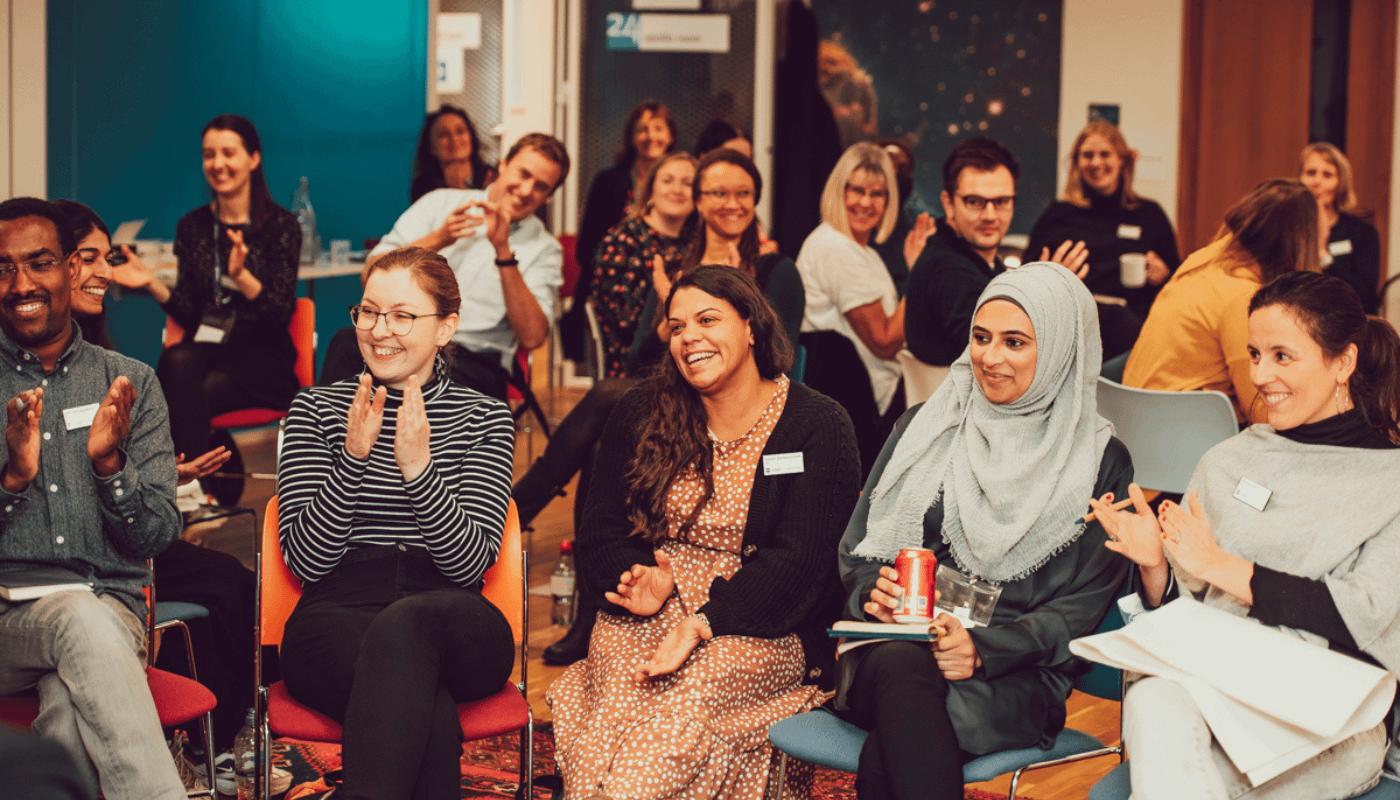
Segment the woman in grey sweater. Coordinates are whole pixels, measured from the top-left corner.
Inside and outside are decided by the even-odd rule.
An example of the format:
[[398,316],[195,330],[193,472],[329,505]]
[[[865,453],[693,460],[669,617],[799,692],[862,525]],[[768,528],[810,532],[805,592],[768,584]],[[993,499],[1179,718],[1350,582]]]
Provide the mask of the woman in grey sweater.
[[[1191,480],[1187,508],[1168,501],[1154,518],[1136,486],[1130,488],[1136,511],[1113,512],[1100,500],[1092,505],[1113,541],[1105,545],[1135,561],[1144,604],[1153,608],[1185,591],[1206,603],[1400,674],[1400,588],[1392,577],[1400,556],[1400,499],[1392,485],[1400,465],[1400,338],[1386,321],[1365,317],[1359,297],[1341,279],[1295,271],[1274,280],[1254,294],[1249,307],[1250,374],[1271,424],[1257,424],[1206,453]],[[1359,734],[1256,787],[1226,758],[1189,693],[1172,680],[1153,676],[1135,683],[1125,698],[1124,739],[1131,753],[1133,798],[1330,798],[1355,796],[1374,785],[1385,762],[1396,765],[1394,749],[1387,759],[1387,722]],[[1239,489],[1248,481],[1263,487],[1252,495]]]

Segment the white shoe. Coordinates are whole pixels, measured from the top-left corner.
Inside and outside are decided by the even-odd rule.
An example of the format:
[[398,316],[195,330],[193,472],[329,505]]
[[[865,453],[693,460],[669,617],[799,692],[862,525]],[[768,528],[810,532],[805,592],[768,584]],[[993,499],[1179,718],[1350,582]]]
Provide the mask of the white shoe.
[[177,486],[176,499],[177,509],[184,514],[195,511],[204,500],[205,496],[199,482],[196,478],[189,483]]

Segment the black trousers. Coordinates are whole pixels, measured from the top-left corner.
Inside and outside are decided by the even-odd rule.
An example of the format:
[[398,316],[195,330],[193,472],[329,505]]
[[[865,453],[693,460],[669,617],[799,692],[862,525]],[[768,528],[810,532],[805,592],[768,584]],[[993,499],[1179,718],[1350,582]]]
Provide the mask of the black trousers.
[[[186,342],[164,349],[158,361],[156,372],[168,406],[171,432],[175,453],[193,459],[209,450],[210,422],[214,416],[234,410],[256,407],[288,409],[297,387],[294,374],[288,387],[283,380],[261,380],[257,376],[241,375],[238,370],[226,367],[222,358],[224,345]],[[272,398],[259,384],[278,384],[280,391]]]
[[460,758],[463,739],[456,704],[484,698],[500,690],[513,669],[513,639],[507,619],[477,591],[456,587],[438,571],[425,549],[386,546],[352,550],[328,577],[309,585],[287,624],[282,649],[282,671],[289,691],[296,699],[342,723],[343,786],[346,798],[413,798],[417,800],[456,800],[460,795]]
[[[219,702],[212,715],[215,741],[219,751],[231,748],[234,738],[244,722],[244,712],[253,705],[253,661],[249,657],[249,633],[254,628],[255,574],[230,554],[177,540],[153,559],[156,601],[179,601],[196,603],[209,609],[209,617],[188,621],[199,681],[214,693]],[[155,666],[187,675],[186,654],[178,639],[166,637]],[[273,651],[271,660],[264,658],[264,676],[269,684],[277,679],[276,655]]]
[[[451,379],[457,383],[497,399],[506,400],[509,375],[501,366],[499,354],[492,352],[476,352],[457,345],[443,351],[447,359]],[[335,332],[327,348],[316,385],[326,386],[344,379],[359,376],[365,367],[353,327],[345,327]]]
[[843,714],[850,722],[870,732],[860,755],[856,787],[859,800],[961,800],[963,796],[962,766],[975,757],[961,750],[946,706],[948,686],[927,644],[910,642],[888,642],[867,646],[846,697],[849,710]]
[[577,472],[581,475],[574,503],[575,532],[578,530],[585,504],[587,488],[597,446],[611,412],[625,393],[638,384],[639,380],[631,378],[611,378],[599,381],[592,387],[556,428],[543,453],[513,487],[512,496],[516,503],[522,526],[527,525],[549,503]]

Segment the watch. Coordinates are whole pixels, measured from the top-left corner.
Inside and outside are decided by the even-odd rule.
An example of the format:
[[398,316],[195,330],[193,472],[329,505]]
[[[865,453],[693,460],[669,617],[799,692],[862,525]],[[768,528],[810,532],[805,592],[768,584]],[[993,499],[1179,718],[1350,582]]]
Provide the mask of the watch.
[[500,268],[518,266],[519,262],[514,253],[512,252],[509,258],[504,259],[496,258],[494,264]]

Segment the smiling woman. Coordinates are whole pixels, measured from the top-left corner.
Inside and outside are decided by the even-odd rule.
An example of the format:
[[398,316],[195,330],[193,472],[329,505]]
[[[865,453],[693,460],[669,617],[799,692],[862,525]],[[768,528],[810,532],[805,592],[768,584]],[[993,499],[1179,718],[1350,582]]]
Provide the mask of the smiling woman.
[[363,297],[350,311],[368,370],[361,375],[300,393],[289,414],[278,482],[281,505],[280,541],[289,567],[307,586],[288,622],[282,650],[283,675],[294,698],[342,723],[347,797],[457,797],[461,728],[455,704],[477,700],[499,690],[512,669],[512,636],[504,615],[480,595],[482,575],[496,560],[506,519],[514,427],[506,404],[454,383],[440,354],[455,330],[461,299],[455,276],[442,255],[411,246],[387,253],[369,267]]
[[757,800],[764,795],[772,753],[764,735],[773,722],[821,703],[819,684],[829,681],[833,652],[824,630],[839,610],[840,590],[834,570],[836,537],[857,496],[858,460],[849,420],[834,402],[782,376],[793,356],[774,313],[751,277],[727,266],[708,265],[682,273],[667,306],[671,353],[649,380],[623,398],[607,425],[597,463],[628,465],[596,474],[574,550],[583,582],[601,608],[586,658],[566,671],[550,689],[561,770],[569,796],[730,798]]
[[[904,345],[904,303],[873,244],[883,242],[894,228],[897,215],[897,182],[892,161],[885,149],[863,142],[847,149],[829,177],[821,201],[823,222],[805,241],[797,259],[806,297],[801,340],[810,353],[812,368],[806,379],[810,385],[841,403],[853,420],[861,448],[863,464],[868,468],[905,405],[899,391],[900,369],[893,357]],[[860,361],[844,357],[853,348]],[[911,267],[918,254],[914,251],[908,260]]]
[[258,131],[248,119],[228,113],[212,119],[201,132],[201,159],[213,200],[184,215],[176,225],[175,252],[179,266],[175,288],[166,288],[140,261],[131,261],[115,270],[114,279],[125,286],[146,288],[185,332],[183,340],[164,350],[156,369],[170,409],[172,435],[177,453],[194,454],[207,452],[211,418],[224,412],[249,407],[287,409],[299,386],[294,370],[296,351],[287,328],[294,308],[301,233],[296,217],[273,201],[266,184]]

